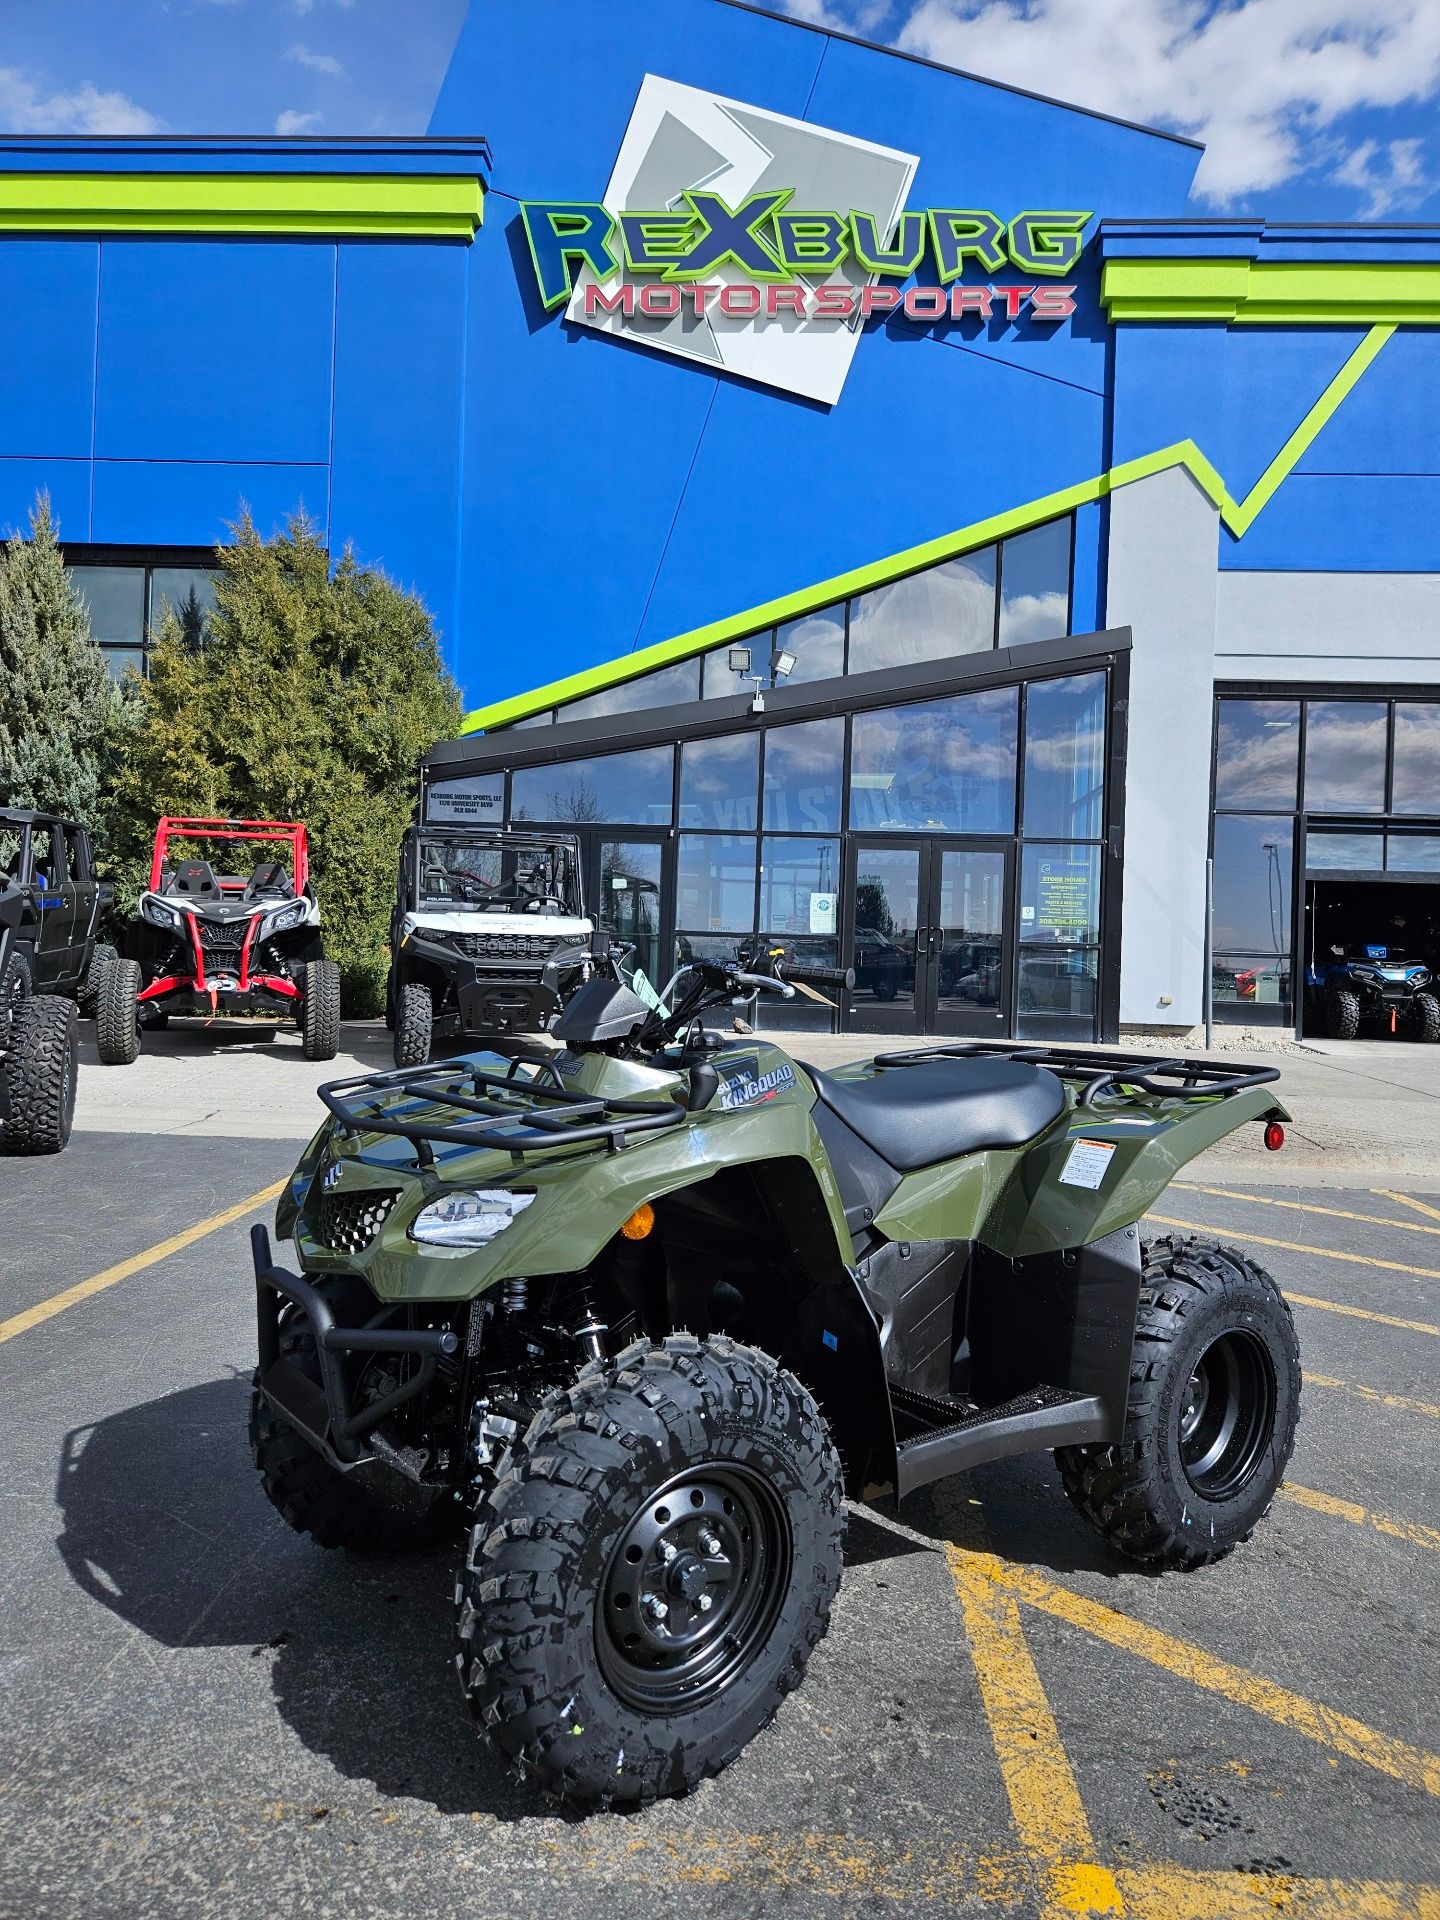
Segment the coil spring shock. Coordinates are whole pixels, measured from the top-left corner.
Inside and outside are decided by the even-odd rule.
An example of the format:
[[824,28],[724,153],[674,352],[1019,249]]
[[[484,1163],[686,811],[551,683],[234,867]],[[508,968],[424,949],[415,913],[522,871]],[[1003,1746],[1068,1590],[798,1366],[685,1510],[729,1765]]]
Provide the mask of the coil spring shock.
[[508,1314],[521,1314],[527,1310],[529,1301],[529,1282],[528,1277],[515,1276],[502,1281],[501,1300],[504,1311]]

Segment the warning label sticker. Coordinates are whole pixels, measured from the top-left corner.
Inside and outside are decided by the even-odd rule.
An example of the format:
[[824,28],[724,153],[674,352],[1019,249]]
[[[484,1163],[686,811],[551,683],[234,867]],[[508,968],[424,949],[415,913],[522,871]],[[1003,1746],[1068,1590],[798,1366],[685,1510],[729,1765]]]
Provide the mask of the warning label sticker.
[[1114,1143],[1082,1138],[1074,1141],[1059,1176],[1060,1183],[1093,1190],[1101,1186],[1115,1148]]

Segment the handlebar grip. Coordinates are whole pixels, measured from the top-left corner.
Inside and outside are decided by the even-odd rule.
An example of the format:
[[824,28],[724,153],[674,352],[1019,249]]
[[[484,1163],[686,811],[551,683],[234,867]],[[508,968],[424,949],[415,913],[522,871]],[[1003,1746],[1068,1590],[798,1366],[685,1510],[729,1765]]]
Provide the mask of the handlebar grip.
[[854,968],[792,965],[782,963],[781,977],[790,982],[817,987],[853,989],[855,982]]

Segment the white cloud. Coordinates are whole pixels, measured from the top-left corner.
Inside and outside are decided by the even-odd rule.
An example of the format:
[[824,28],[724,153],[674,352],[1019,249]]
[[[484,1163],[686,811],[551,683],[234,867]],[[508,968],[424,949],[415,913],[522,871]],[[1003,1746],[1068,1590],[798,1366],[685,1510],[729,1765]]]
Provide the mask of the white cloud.
[[1412,206],[1427,194],[1431,184],[1425,168],[1422,142],[1414,137],[1381,143],[1372,140],[1359,143],[1333,171],[1333,180],[1364,192],[1367,197],[1362,211],[1367,218],[1378,218],[1396,209]]
[[282,137],[299,135],[309,132],[322,123],[323,115],[318,112],[304,112],[292,109],[282,110],[276,119],[274,129],[275,134]]
[[811,24],[865,37],[875,34],[891,11],[891,0],[847,0],[847,4],[840,4],[840,0],[780,0],[784,10],[793,17]]
[[896,40],[901,48],[992,78],[1132,120],[1168,126],[1203,140],[1208,148],[1196,182],[1196,195],[1220,206],[1315,171],[1398,204],[1420,192],[1425,172],[1416,143],[1402,141],[1337,159],[1336,122],[1355,109],[1384,109],[1431,100],[1440,92],[1440,7],[1432,0],[920,0]]
[[[290,0],[291,7],[296,14],[304,16],[310,14],[322,0]],[[346,8],[353,6],[355,0],[333,0],[333,4]]]
[[6,132],[25,134],[57,134],[132,135],[159,132],[163,123],[121,92],[100,90],[88,81],[71,90],[47,93],[21,69],[0,67],[0,125]]
[[345,70],[339,59],[332,55],[314,51],[300,43],[288,49],[286,59],[316,72],[336,78],[343,77]]

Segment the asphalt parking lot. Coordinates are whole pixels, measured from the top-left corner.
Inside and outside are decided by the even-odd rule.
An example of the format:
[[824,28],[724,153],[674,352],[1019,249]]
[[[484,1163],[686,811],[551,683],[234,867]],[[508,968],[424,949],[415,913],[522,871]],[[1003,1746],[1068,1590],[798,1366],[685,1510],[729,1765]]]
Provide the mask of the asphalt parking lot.
[[[233,1062],[185,1060],[178,1041],[164,1071],[200,1070],[216,1118],[205,1132],[168,1132],[138,1073],[126,1128],[88,1124],[58,1160],[0,1162],[0,1395],[8,1459],[0,1501],[0,1914],[21,1919],[209,1914],[548,1916],[982,1914],[1436,1920],[1440,1893],[1440,1178],[1261,1186],[1224,1161],[1188,1169],[1157,1211],[1157,1231],[1205,1231],[1249,1247],[1294,1301],[1307,1375],[1299,1442],[1285,1493],[1250,1545],[1206,1573],[1149,1578],[1112,1558],[1064,1499],[1048,1456],[999,1463],[893,1506],[853,1509],[842,1596],[805,1685],[733,1768],[693,1796],[632,1816],[556,1817],[510,1780],[473,1733],[451,1671],[449,1557],[380,1561],[329,1556],[289,1532],[259,1492],[243,1428],[255,1333],[245,1237],[294,1159],[305,1124],[270,1138],[219,1132]],[[283,1053],[253,1071],[285,1074]]]

